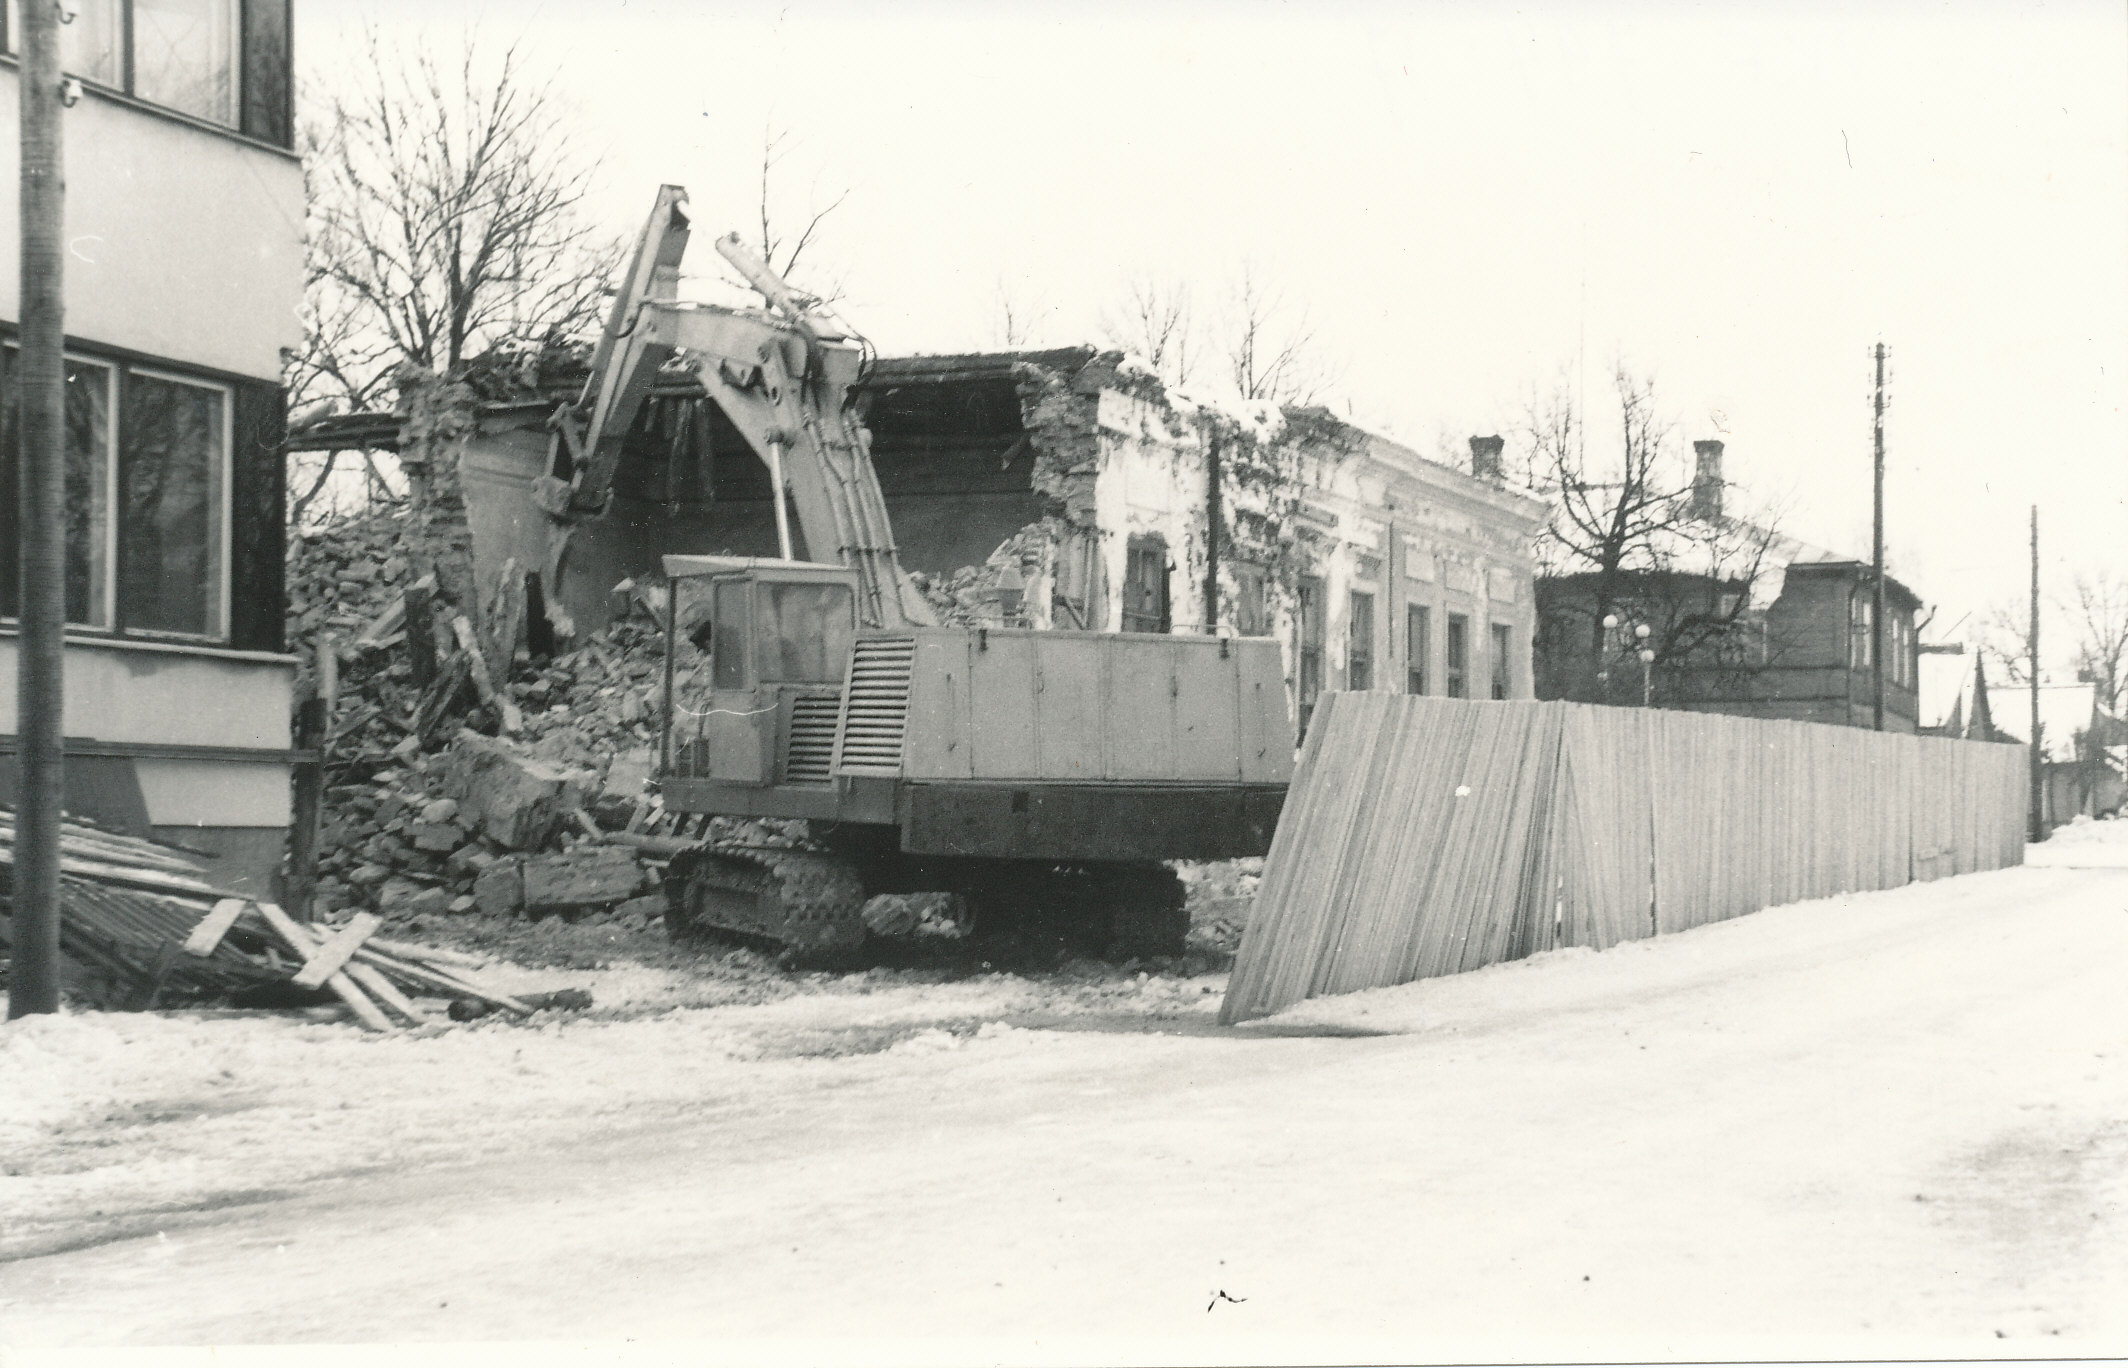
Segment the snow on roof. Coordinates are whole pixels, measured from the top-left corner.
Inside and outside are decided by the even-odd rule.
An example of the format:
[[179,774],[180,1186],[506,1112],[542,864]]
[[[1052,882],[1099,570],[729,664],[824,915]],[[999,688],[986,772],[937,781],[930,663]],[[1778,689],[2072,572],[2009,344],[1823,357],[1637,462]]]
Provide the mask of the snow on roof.
[[[1918,724],[1923,727],[1941,727],[1954,711],[1969,721],[1972,713],[1971,691],[1974,668],[1971,655],[1925,655],[1919,656]],[[1991,703],[1996,690],[1990,689]]]

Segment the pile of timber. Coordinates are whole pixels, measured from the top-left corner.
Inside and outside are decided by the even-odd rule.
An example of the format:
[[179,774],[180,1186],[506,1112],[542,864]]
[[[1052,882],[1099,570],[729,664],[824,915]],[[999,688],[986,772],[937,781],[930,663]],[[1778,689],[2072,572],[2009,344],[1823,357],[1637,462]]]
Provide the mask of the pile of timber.
[[[303,925],[275,905],[219,890],[201,879],[201,869],[174,846],[115,834],[72,821],[61,823],[61,952],[71,963],[71,986],[106,1008],[146,1010],[158,1005],[233,1000],[264,990],[316,990],[338,997],[364,1026],[379,1032],[432,1023],[436,1016],[412,999],[439,996],[456,1019],[497,1009],[523,1016],[543,1006],[589,1006],[582,994],[542,1003],[485,990],[464,975],[480,961],[462,953],[378,937],[379,918],[361,913],[338,929]],[[10,944],[15,830],[14,812],[0,806],[0,910],[0,944]],[[478,1005],[479,1011],[451,1007],[460,1002]]]

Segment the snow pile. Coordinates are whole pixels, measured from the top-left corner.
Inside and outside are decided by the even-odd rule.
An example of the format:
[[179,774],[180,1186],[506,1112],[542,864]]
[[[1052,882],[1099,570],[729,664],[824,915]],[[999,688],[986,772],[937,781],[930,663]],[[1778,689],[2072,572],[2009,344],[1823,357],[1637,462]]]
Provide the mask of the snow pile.
[[2073,822],[2055,829],[2045,842],[2026,846],[2026,863],[2034,866],[2081,868],[2128,868],[2128,821],[2118,820],[2095,821],[2080,815]]

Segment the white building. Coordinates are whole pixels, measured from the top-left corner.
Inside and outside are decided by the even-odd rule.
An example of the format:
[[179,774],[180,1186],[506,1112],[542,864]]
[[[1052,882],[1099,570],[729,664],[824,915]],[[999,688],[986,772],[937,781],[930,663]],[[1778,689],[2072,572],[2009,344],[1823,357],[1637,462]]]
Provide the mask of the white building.
[[[69,496],[66,683],[69,807],[122,830],[156,834],[216,852],[220,881],[263,894],[289,825],[291,659],[283,643],[283,350],[299,344],[305,207],[300,163],[292,149],[290,0],[69,0],[63,54],[80,96],[64,113]],[[13,342],[19,323],[19,99],[15,33],[0,34],[0,185],[0,368],[10,372],[0,395],[0,679],[0,781],[13,793],[17,474]]]

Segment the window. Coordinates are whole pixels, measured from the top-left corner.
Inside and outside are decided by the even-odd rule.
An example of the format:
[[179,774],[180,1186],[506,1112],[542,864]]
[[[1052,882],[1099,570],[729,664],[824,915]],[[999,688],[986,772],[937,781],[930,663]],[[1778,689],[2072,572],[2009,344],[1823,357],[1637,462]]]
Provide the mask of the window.
[[1493,624],[1491,628],[1492,652],[1491,670],[1492,674],[1491,697],[1496,700],[1507,700],[1511,694],[1512,629],[1508,624]]
[[[290,0],[68,0],[73,18],[60,29],[63,69],[83,80],[284,147],[292,146]],[[5,50],[20,55],[19,0],[7,0]]]
[[1270,636],[1271,629],[1266,602],[1266,582],[1264,568],[1246,562],[1234,564],[1236,586],[1235,627],[1237,634],[1246,637]]
[[1347,649],[1347,688],[1354,691],[1366,691],[1373,687],[1375,597],[1372,593],[1350,592]]
[[1151,537],[1133,537],[1128,546],[1123,601],[1122,630],[1128,632],[1163,633],[1170,630],[1169,611],[1167,549],[1163,540]]
[[1446,660],[1446,695],[1453,698],[1468,698],[1468,662],[1469,620],[1464,614],[1450,614],[1447,619]]
[[1430,610],[1426,605],[1407,605],[1407,693],[1414,695],[1427,694],[1428,666],[1431,642]]
[[[143,369],[128,369],[87,358],[68,357],[66,368],[66,617],[71,626],[226,640],[228,624],[231,393],[226,388]],[[20,590],[12,516],[20,497],[18,355],[12,347],[0,350],[0,502],[11,514],[0,534],[0,615],[17,615]]]
[[741,690],[748,688],[747,645],[750,634],[748,599],[751,586],[746,580],[717,580],[713,590],[710,647],[712,654],[712,687],[719,690]]
[[1856,592],[1851,598],[1851,639],[1850,664],[1854,670],[1867,670],[1873,668],[1872,640],[1873,604],[1868,596]]
[[1298,674],[1297,687],[1301,729],[1305,732],[1314,703],[1322,690],[1325,632],[1323,617],[1323,583],[1320,578],[1304,577],[1297,582],[1296,625]]
[[227,127],[237,125],[236,0],[132,0],[133,91],[138,97]]
[[758,599],[761,621],[759,675],[763,682],[841,683],[854,639],[854,608],[850,587],[834,583],[766,583],[761,584]]

